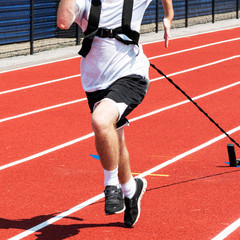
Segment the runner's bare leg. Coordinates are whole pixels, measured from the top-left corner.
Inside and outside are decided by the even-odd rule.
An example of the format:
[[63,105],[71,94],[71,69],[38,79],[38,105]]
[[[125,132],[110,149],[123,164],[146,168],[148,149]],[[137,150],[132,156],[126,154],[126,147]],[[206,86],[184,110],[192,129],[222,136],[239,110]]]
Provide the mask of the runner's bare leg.
[[102,100],[97,106],[94,111],[92,115],[92,124],[93,130],[95,134],[95,142],[96,148],[100,158],[101,163],[104,169],[110,171],[115,169],[118,167],[119,176],[119,180],[121,184],[125,183],[130,179],[131,175],[130,167],[129,162],[129,157],[125,142],[123,127],[116,131],[116,124],[119,114],[117,107],[114,104],[107,100]]

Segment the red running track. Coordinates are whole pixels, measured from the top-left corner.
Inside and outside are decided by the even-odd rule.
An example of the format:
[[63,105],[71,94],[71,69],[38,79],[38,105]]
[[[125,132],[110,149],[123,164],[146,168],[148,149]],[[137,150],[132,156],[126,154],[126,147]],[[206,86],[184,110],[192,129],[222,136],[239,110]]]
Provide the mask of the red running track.
[[[79,58],[78,58],[1,73],[0,85],[1,111],[0,121],[1,139],[1,171],[0,180],[1,192],[0,239],[67,239],[177,239],[224,239],[219,235],[223,230],[228,239],[239,239],[240,233],[238,219],[240,218],[238,181],[240,168],[232,168],[225,164],[228,160],[226,146],[231,141],[224,137],[217,139],[222,133],[180,93],[154,70],[150,69],[151,82],[149,91],[143,103],[129,116],[131,120],[130,127],[125,129],[133,173],[141,173],[148,180],[148,189],[142,201],[142,211],[140,219],[134,228],[126,229],[123,225],[123,215],[105,216],[103,209],[103,176],[99,161],[89,155],[96,154],[90,123],[90,116],[85,96],[80,83]],[[198,97],[197,102],[204,109],[227,131],[233,130],[231,135],[234,139],[239,140],[239,94],[240,88],[239,70],[240,58],[238,49],[240,41],[239,28],[173,39],[169,49],[164,49],[162,41],[144,45],[144,50],[153,63],[166,73],[192,97]],[[232,226],[234,222],[237,226],[235,230]],[[36,226],[32,231],[27,231]]]

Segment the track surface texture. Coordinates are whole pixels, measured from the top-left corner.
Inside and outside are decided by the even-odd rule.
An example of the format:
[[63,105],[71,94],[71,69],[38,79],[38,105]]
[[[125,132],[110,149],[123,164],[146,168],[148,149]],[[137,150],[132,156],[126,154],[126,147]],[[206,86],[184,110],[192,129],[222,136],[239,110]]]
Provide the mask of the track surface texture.
[[[239,174],[240,168],[228,166],[227,144],[231,141],[211,123],[204,115],[164,78],[157,73],[154,69],[150,68],[150,88],[142,104],[129,116],[130,126],[125,128],[125,132],[134,176],[140,175],[148,180],[148,188],[142,200],[140,219],[132,229],[124,228],[123,214],[104,216],[103,173],[99,161],[90,155],[96,155],[88,105],[80,81],[80,56],[67,59],[0,72],[0,152],[1,160],[0,171],[1,205],[0,224],[0,239],[56,240],[67,239],[130,239],[194,240],[221,239],[235,240],[240,239]],[[239,53],[240,39],[240,28],[232,28],[172,39],[169,48],[165,49],[163,41],[155,41],[142,45],[148,58],[196,101],[231,137],[240,143],[240,79],[239,75],[240,57]],[[240,150],[235,146],[236,155],[240,156]]]

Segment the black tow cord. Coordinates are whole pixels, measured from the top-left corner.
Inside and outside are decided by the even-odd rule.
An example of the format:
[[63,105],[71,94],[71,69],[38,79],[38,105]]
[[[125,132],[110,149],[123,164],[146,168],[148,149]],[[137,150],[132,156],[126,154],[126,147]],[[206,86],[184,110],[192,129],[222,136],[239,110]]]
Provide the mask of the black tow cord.
[[175,88],[179,90],[182,94],[186,96],[188,100],[192,102],[208,119],[223,133],[234,143],[240,148],[239,142],[238,144],[232,137],[229,136],[229,135],[224,129],[219,126],[219,124],[214,121],[200,106],[185,92],[176,84],[173,81],[173,80],[166,76],[162,71],[157,68],[154,64],[150,63],[151,66],[160,74],[166,78],[170,83],[174,85]]

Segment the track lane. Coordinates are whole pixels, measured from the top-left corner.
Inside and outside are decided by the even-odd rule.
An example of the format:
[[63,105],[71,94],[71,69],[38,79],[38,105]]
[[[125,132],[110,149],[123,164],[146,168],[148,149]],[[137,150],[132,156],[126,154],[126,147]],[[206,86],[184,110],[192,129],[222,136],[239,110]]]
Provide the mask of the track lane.
[[160,54],[165,54],[173,51],[177,51],[185,49],[199,46],[215,42],[227,40],[233,38],[240,37],[239,34],[239,28],[233,28],[235,29],[231,29],[206,33],[201,34],[192,36],[188,36],[174,39],[171,39],[169,44],[169,48],[165,48],[164,46],[164,42],[163,41],[159,42],[154,42],[155,46],[153,49],[152,44],[152,43],[147,44],[143,45],[143,48],[145,52],[146,52],[148,57],[152,57],[157,55]]
[[[240,215],[239,211],[229,207],[229,201],[235,205],[238,193],[237,186],[233,182],[238,180],[239,170],[226,168],[223,162],[227,155],[226,150],[226,145],[227,141],[222,141],[187,157],[175,164],[165,169],[165,172],[171,176],[171,181],[166,182],[169,179],[163,179],[164,182],[159,183],[158,179],[150,181],[151,187],[149,190],[149,197],[148,202],[153,203],[154,209],[149,208],[149,217],[152,211],[156,211],[158,223],[151,228],[152,233],[157,233],[155,239],[184,239],[186,238],[199,240],[204,239],[210,239],[229,224],[231,223],[233,219]],[[234,136],[239,137],[239,134]],[[156,195],[159,196],[156,200]]]
[[[201,65],[212,62],[220,60],[226,58],[231,57],[238,54],[236,50],[237,46],[239,46],[240,42],[240,40],[232,42],[231,42],[230,42],[219,45],[212,46],[207,48],[199,49],[192,51],[188,52],[184,52],[180,54],[173,55],[162,58],[157,59],[153,59],[152,58],[151,63],[155,64],[156,63],[159,68],[167,75],[171,73],[173,68],[174,72],[183,71],[181,70],[186,69]],[[150,73],[150,79],[155,78],[159,76],[157,72],[151,70]],[[221,52],[217,55],[216,52]]]
[[41,65],[33,67],[20,69],[17,70],[4,73],[0,73],[0,91],[9,90],[9,89],[22,87],[26,85],[36,84],[55,79],[66,77],[71,75],[75,75],[80,73],[80,58],[74,58],[72,59],[71,59],[59,62],[53,62],[49,64]]
[[[0,107],[1,111],[0,115],[0,119],[32,111],[63,103],[70,101],[76,100],[77,99],[86,98],[86,96],[82,89],[80,77],[77,77],[64,81],[52,84],[40,86],[36,88],[26,89],[27,90],[1,95],[0,96]],[[8,105],[5,105],[7,101]]]
[[[181,74],[173,76],[169,75],[173,80],[177,84],[191,97],[203,94],[228,85],[233,84],[239,81],[238,72],[238,66],[240,62],[240,58],[236,58],[231,60],[199,69]],[[130,114],[131,117],[136,117],[140,114],[137,112],[141,109],[146,112],[152,109],[154,110],[160,107],[164,107],[168,105],[171,105],[179,101],[187,100],[185,96],[181,93],[164,78],[163,78],[158,81],[150,83],[149,91],[145,99],[136,111]],[[233,69],[230,71],[226,71],[226,69]]]
[[0,126],[1,132],[1,146],[0,153],[2,157],[1,163],[4,164],[29,156],[72,140],[89,133],[91,128],[90,124],[90,114],[85,114],[89,112],[89,111],[86,101],[84,105],[80,102],[75,105],[67,106],[52,110],[47,111],[47,113],[43,112],[35,114],[30,117],[25,117],[2,123]]

